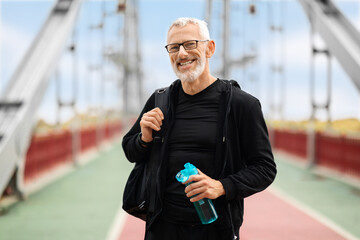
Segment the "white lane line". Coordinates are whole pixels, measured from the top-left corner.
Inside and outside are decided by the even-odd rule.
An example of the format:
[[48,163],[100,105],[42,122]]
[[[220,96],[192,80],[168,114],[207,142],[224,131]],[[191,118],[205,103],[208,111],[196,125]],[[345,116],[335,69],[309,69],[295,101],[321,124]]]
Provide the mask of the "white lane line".
[[268,190],[275,195],[284,200],[291,205],[296,208],[304,212],[315,219],[331,229],[339,234],[348,240],[360,240],[360,239],[349,232],[328,218],[322,215],[310,207],[302,203],[282,190],[274,186],[271,186]]
[[108,232],[106,240],[117,240],[121,233],[125,224],[127,217],[127,213],[122,209],[121,204],[120,205],[115,216],[115,218]]

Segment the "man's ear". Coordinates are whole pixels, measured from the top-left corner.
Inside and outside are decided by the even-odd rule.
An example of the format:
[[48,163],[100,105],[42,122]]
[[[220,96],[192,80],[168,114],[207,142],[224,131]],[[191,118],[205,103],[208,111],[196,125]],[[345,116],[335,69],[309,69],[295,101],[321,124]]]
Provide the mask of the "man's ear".
[[215,44],[214,40],[209,40],[208,45],[206,49],[206,56],[207,58],[211,58],[215,51]]

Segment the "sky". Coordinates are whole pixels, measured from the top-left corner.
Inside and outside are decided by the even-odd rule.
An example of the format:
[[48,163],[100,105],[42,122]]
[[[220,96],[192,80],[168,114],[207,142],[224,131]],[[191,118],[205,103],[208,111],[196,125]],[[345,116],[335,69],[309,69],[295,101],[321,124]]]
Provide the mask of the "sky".
[[[245,54],[256,53],[257,60],[245,68],[232,68],[230,78],[238,81],[243,89],[260,99],[265,116],[269,118],[279,118],[278,112],[271,111],[271,105],[279,106],[283,102],[283,118],[287,120],[304,120],[309,118],[311,110],[310,105],[310,24],[299,3],[290,1],[231,1],[230,54],[234,60]],[[119,70],[107,61],[102,70],[90,70],[101,63],[101,33],[89,29],[100,22],[102,14],[102,5],[110,14],[115,8],[115,1],[106,1],[105,5],[98,1],[84,2],[76,26],[78,49],[76,62],[79,67],[79,74],[76,83],[76,94],[78,111],[83,112],[91,106],[103,105],[107,108],[121,107],[121,89],[119,89]],[[145,99],[157,88],[166,86],[176,79],[169,62],[168,54],[164,48],[166,44],[166,35],[169,25],[178,17],[195,17],[201,19],[205,19],[205,0],[171,0],[139,0],[141,62],[144,79]],[[30,0],[22,1],[1,0],[0,5],[1,11],[0,20],[0,92],[5,87],[48,15],[55,1],[51,0],[34,1]],[[334,58],[332,64],[332,92],[331,115],[333,119],[360,118],[360,94]],[[216,43],[215,55],[210,60],[210,67],[213,75],[221,78],[222,32],[222,6],[221,1],[214,1],[212,15],[209,28],[211,37]],[[61,82],[61,98],[65,101],[71,100],[74,94],[72,68],[73,56],[66,50],[59,63],[58,70]],[[104,31],[106,46],[116,49],[122,46],[121,33],[123,22],[121,16],[110,15],[106,18]],[[53,77],[38,112],[38,117],[54,123],[57,114],[55,77]],[[316,59],[316,102],[323,103],[326,97],[326,60],[320,57]],[[360,30],[360,2],[347,0],[335,2],[356,27]],[[271,24],[283,27],[284,33],[274,33],[269,30]],[[275,65],[282,65],[284,69],[283,74],[272,73],[271,67]],[[60,112],[64,120],[72,114],[72,109],[65,109]],[[256,3],[256,15],[249,14],[249,3]],[[320,111],[317,117],[323,120],[327,117],[325,111]],[[321,39],[317,39],[318,46],[325,46]],[[281,98],[281,89],[284,89],[284,98]],[[140,104],[135,111],[140,111]],[[98,90],[104,88],[103,94]]]

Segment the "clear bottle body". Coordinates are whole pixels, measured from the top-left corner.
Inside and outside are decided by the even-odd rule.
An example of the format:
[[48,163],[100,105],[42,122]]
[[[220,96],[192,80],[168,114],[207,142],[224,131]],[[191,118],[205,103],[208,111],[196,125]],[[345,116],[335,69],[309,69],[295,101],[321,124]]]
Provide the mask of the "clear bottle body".
[[[212,201],[209,199],[205,198],[193,203],[200,219],[203,225],[204,224],[208,224],[214,222],[218,217]],[[195,166],[190,163],[187,163],[183,166],[186,168],[177,173],[175,177],[179,182],[184,183],[188,180],[191,175],[195,175],[199,174]],[[190,185],[192,183],[191,182],[186,184],[186,186]]]
[[[193,203],[195,208],[202,223],[203,224],[209,224],[217,220],[218,216],[214,206],[212,200],[207,198],[205,198]],[[190,184],[186,184],[187,186]]]

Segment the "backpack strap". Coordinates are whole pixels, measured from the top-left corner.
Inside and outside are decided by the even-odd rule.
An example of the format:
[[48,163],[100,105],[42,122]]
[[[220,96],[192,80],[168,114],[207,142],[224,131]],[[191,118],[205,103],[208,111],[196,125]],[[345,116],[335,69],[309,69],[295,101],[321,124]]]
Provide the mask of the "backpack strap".
[[155,91],[155,106],[160,108],[163,111],[168,108],[168,104],[169,90],[170,87],[166,87],[164,88],[160,88],[156,90]]
[[[159,107],[165,116],[167,116],[169,111],[169,101],[170,93],[169,88],[171,87],[167,87],[163,88],[160,88],[155,91],[155,107]],[[162,142],[164,141],[163,136],[163,129],[162,127],[160,131],[153,131],[153,133],[154,143],[159,141]]]
[[[150,186],[150,193],[149,210],[150,216],[155,210],[155,205],[157,193],[156,179],[157,179],[159,173],[161,157],[161,148],[164,141],[163,128],[159,131],[153,131],[153,141],[151,153],[151,159],[153,159],[151,166],[151,170],[150,175],[151,173]],[[155,107],[159,107],[166,117],[169,110],[169,98],[170,96],[169,91],[169,87],[164,88],[160,88],[155,91]]]
[[240,85],[239,84],[236,80],[232,80],[232,79],[228,81],[230,84],[231,85],[237,87],[241,89]]

